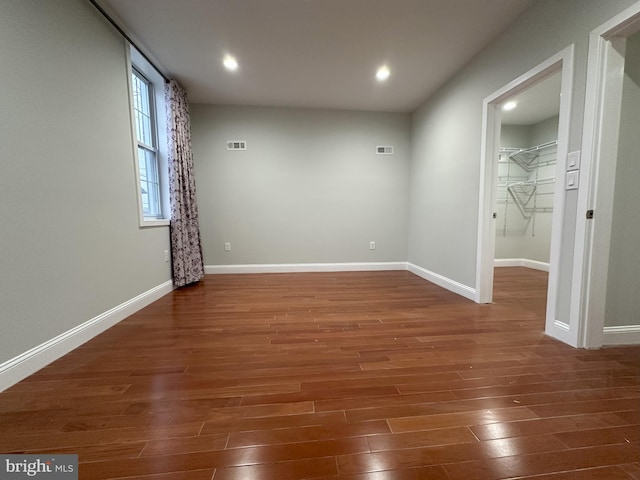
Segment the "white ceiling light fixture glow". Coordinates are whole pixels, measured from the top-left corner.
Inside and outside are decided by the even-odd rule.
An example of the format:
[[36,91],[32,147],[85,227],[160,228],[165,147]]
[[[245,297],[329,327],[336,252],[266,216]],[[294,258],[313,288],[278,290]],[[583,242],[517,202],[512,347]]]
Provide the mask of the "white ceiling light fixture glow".
[[502,109],[505,111],[509,111],[515,109],[517,106],[517,102],[513,101],[509,101],[502,106]]
[[228,55],[226,55],[223,60],[223,64],[227,70],[232,71],[234,71],[238,69],[238,63],[234,56]]
[[390,75],[390,71],[388,67],[386,65],[382,65],[384,66],[379,67],[376,73],[376,76],[377,80],[381,82],[387,80]]

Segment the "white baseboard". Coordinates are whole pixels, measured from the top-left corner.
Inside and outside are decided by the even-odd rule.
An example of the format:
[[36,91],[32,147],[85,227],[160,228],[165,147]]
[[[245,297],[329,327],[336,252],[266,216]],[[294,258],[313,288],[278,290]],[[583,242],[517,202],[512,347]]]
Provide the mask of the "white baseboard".
[[564,343],[572,346],[575,348],[579,347],[575,343],[571,336],[571,332],[569,324],[556,319],[552,321],[547,321],[545,327],[545,334],[560,341]]
[[428,281],[469,299],[477,303],[477,293],[476,289],[470,287],[436,273],[430,271],[411,263],[408,263],[408,270]]
[[369,263],[326,263],[292,264],[266,264],[244,265],[205,265],[205,274],[228,274],[273,273],[312,272],[368,271],[408,270],[426,280],[471,300],[477,301],[477,294],[475,289],[462,284],[408,262],[373,262]]
[[512,258],[508,259],[494,259],[494,267],[515,267],[513,266],[524,267],[544,271],[549,272],[549,263],[532,260],[521,258]]
[[143,293],[55,337],[5,362],[0,365],[0,393],[54,361],[141,309],[169,293],[173,290],[173,284],[170,280]]
[[640,344],[640,325],[631,325],[627,326],[618,326],[604,327],[603,331],[604,335],[603,342],[604,345],[623,345]]
[[407,262],[363,262],[361,263],[315,263],[293,264],[257,264],[235,265],[205,265],[205,274],[238,274],[261,273],[283,273],[306,272],[330,272],[353,271],[377,271],[400,270],[407,270]]
[[205,274],[280,273],[303,272],[329,272],[352,271],[375,271],[398,270],[408,270],[424,279],[469,299],[476,301],[476,290],[460,283],[407,262],[376,262],[366,263],[326,263],[292,264],[266,264],[244,265],[205,265]]

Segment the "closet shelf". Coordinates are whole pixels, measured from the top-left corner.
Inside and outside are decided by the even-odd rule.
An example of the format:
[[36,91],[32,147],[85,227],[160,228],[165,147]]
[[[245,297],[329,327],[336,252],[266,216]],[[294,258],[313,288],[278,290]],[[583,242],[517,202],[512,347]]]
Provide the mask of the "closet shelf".
[[532,215],[535,210],[535,206],[528,208],[529,203],[536,193],[537,186],[534,182],[526,181],[524,182],[517,182],[507,187],[508,192],[522,213],[523,217],[528,218]]
[[506,153],[510,159],[526,171],[530,172],[534,170],[538,167],[538,159],[542,150],[552,147],[557,146],[557,141],[551,141],[534,147],[510,149],[507,148],[501,149],[501,153]]
[[[550,213],[554,210],[548,196],[553,195],[555,179],[553,172],[549,167],[556,164],[556,140],[529,148],[500,148],[497,200],[499,204],[504,205],[502,235],[506,236],[508,232],[521,231],[523,235],[528,230],[535,236],[536,213]],[[518,215],[509,217],[508,210],[515,205]],[[517,216],[521,219],[518,225]],[[511,223],[507,225],[507,218]]]
[[512,160],[518,165],[527,171],[533,171],[537,166],[537,160],[539,155],[535,152],[523,151],[518,151],[520,152],[515,152],[509,155],[509,158]]

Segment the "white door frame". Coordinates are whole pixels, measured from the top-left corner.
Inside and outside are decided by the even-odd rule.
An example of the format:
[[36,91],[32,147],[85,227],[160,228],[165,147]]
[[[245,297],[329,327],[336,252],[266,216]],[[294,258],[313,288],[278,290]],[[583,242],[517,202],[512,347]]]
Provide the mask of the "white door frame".
[[[571,324],[580,324],[580,347],[597,348],[607,343],[626,343],[634,339],[624,334],[608,342],[605,337],[604,321],[613,209],[613,201],[624,71],[626,37],[640,30],[640,2],[639,1],[590,33],[583,135],[581,175],[580,182],[583,186],[578,193],[576,234],[574,249],[573,289],[571,299]],[[594,210],[594,220],[586,220],[586,210]],[[636,333],[635,342],[639,341]]]
[[558,71],[562,73],[556,175],[552,223],[551,249],[545,333],[575,346],[578,340],[578,330],[575,326],[559,321],[556,314],[559,269],[565,204],[565,178],[573,82],[574,60],[574,45],[570,45],[484,99],[483,104],[483,112],[479,216],[476,276],[477,294],[476,302],[481,303],[491,303],[493,294],[493,276],[495,249],[495,220],[492,218],[496,203],[497,161],[499,155],[501,122],[500,103]]

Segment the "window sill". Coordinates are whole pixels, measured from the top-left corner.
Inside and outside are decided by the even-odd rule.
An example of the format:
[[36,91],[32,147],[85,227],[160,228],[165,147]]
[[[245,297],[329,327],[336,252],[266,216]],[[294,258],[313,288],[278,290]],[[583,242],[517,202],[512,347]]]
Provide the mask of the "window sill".
[[147,227],[158,227],[169,226],[170,224],[170,220],[168,219],[145,219],[140,222],[140,227],[146,228]]

